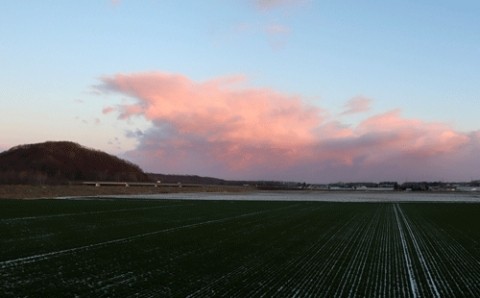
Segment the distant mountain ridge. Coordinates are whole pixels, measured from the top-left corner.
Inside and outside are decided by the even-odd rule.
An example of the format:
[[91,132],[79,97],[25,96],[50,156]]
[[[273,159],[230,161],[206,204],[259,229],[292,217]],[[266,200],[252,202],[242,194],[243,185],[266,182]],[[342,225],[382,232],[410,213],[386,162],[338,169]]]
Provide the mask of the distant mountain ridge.
[[84,181],[88,180],[99,181],[150,181],[148,175],[144,173],[140,167],[132,163],[101,151],[85,147],[76,143],[67,141],[51,142],[47,142],[34,144],[20,145],[0,153],[0,184],[62,184],[74,181]]

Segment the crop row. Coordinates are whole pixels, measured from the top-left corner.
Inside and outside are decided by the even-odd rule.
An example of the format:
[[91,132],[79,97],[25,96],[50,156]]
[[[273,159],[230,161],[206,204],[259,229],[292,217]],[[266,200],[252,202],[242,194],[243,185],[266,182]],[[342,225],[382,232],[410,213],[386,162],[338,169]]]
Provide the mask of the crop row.
[[[453,297],[480,297],[480,224],[477,215],[480,208],[479,204],[361,203],[198,201],[111,201],[106,202],[90,201],[60,203],[64,207],[37,208],[38,212],[29,209],[30,202],[8,203],[16,216],[3,215],[0,219],[0,286],[3,296],[73,295],[86,296],[133,296],[137,297],[168,296],[208,297],[215,296],[244,297],[280,296],[289,297],[320,296],[343,297]],[[44,201],[43,204],[57,204],[57,201]]]

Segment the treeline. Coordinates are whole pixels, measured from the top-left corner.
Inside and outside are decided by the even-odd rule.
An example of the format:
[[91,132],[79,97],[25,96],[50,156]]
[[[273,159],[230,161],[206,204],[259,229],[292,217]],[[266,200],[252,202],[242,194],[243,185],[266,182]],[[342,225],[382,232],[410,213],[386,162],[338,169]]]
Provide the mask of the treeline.
[[213,185],[225,185],[229,184],[229,181],[221,179],[209,177],[204,177],[196,175],[181,175],[167,174],[147,173],[148,177],[153,181],[157,182],[158,181],[162,183],[175,183],[190,184]]

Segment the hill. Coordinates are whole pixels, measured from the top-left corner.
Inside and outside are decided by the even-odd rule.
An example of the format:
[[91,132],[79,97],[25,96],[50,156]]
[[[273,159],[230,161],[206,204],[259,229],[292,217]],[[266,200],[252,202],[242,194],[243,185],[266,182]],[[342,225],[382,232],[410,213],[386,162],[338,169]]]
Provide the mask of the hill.
[[48,142],[16,146],[6,151],[0,153],[0,184],[62,184],[74,181],[84,181],[88,180],[101,181],[149,181],[148,176],[136,165],[101,151],[84,147],[76,143],[64,141],[59,142]]

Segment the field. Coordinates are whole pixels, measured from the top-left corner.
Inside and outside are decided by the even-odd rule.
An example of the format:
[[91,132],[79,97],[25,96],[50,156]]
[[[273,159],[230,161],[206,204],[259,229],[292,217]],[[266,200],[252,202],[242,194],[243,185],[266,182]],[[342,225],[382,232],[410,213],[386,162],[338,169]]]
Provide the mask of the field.
[[118,195],[151,194],[197,192],[239,192],[252,191],[247,187],[231,186],[197,185],[184,185],[181,187],[163,184],[159,187],[144,186],[146,187],[136,186],[129,187],[121,186],[107,186],[97,187],[89,185],[4,185],[0,184],[0,199],[19,199],[42,198],[47,198],[67,196],[95,196]]
[[417,203],[379,202],[365,203],[343,202],[191,200],[98,199],[92,200],[0,200],[0,288],[2,297],[32,296],[130,297],[205,297],[216,296],[239,297],[271,296],[362,297],[480,297],[480,203]]

